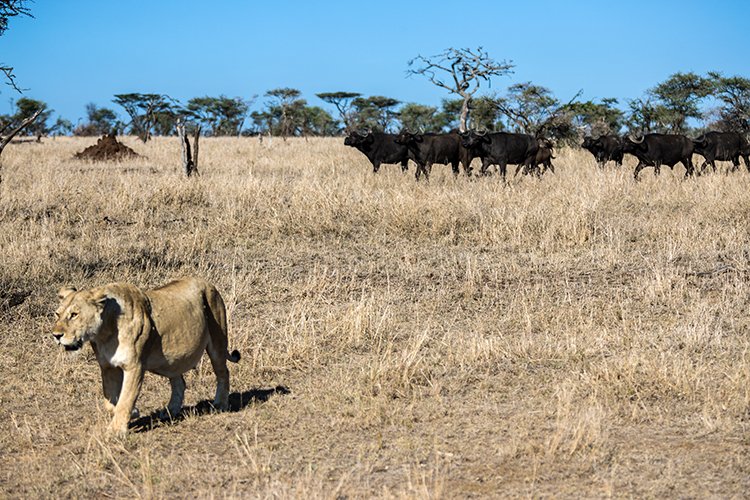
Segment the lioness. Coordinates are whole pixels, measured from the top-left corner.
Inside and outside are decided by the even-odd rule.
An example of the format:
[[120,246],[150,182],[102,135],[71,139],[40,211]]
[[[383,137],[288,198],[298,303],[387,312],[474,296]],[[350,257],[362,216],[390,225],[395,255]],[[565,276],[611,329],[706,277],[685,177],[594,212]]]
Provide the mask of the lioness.
[[52,334],[56,341],[68,350],[79,350],[85,341],[90,341],[101,369],[105,406],[114,415],[107,432],[124,435],[147,369],[170,379],[171,397],[167,407],[168,413],[175,417],[182,408],[185,384],[182,374],[197,365],[205,349],[208,353],[218,382],[213,405],[220,410],[228,409],[229,376],[226,361],[238,362],[241,356],[238,351],[228,352],[227,326],[225,305],[221,296],[214,286],[198,278],[185,278],[146,292],[127,283],[114,283],[86,290],[78,291],[71,287],[61,289],[58,294],[61,300]]

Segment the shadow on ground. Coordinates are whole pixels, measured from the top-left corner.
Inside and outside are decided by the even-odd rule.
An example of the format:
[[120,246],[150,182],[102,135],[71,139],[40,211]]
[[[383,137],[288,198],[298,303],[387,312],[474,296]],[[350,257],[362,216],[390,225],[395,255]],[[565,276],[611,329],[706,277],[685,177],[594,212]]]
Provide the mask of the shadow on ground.
[[[150,415],[141,417],[131,421],[128,427],[136,433],[145,432],[167,425],[172,425],[180,422],[189,416],[200,416],[216,412],[212,400],[203,400],[192,406],[188,406],[183,408],[179,415],[175,417],[164,416],[165,410],[154,411]],[[284,386],[276,386],[278,387],[267,389],[253,389],[240,393],[236,392],[229,394],[229,405],[228,412],[238,412],[242,410],[250,404],[256,402],[266,402],[272,395],[277,394],[283,395],[291,393],[290,389]]]

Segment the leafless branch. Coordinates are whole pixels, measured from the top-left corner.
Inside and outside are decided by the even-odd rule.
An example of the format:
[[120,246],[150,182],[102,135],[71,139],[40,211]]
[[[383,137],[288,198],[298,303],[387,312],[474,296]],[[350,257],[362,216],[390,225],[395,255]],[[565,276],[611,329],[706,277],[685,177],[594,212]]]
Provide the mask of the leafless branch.
[[[428,57],[419,55],[408,62],[407,76],[418,75],[426,77],[431,83],[463,98],[460,120],[460,129],[465,131],[469,109],[469,100],[479,91],[482,82],[487,82],[491,87],[491,77],[511,73],[513,66],[512,62],[497,62],[491,59],[488,53],[480,46],[475,50],[466,48],[460,49],[450,48],[439,54]],[[447,83],[441,76],[452,79],[452,83]]]
[[36,120],[44,110],[44,108],[40,108],[32,115],[21,122],[16,128],[12,130],[8,136],[2,139],[2,142],[0,142],[0,155],[9,142],[20,132],[25,128]]
[[13,72],[13,68],[9,66],[0,66],[0,71],[5,75],[6,79],[6,84],[10,86],[15,90],[20,93],[24,91],[20,88],[19,88],[16,82],[16,78]]

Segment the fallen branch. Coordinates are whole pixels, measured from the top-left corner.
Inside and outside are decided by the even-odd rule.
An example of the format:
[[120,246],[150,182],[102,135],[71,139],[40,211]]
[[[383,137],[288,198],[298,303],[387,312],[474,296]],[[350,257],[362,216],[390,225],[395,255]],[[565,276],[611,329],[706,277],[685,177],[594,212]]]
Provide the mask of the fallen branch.
[[714,269],[709,271],[695,272],[691,272],[685,273],[684,277],[709,277],[728,272],[737,271],[735,267],[731,265],[726,264],[718,267]]

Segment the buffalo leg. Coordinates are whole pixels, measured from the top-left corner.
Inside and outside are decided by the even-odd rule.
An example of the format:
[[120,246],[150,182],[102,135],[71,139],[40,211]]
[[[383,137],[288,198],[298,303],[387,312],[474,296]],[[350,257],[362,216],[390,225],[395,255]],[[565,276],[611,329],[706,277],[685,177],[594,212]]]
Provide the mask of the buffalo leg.
[[690,176],[694,175],[694,165],[693,165],[691,157],[687,157],[686,160],[687,161],[686,166],[686,176]]
[[638,180],[638,176],[639,172],[643,169],[645,165],[644,166],[643,162],[639,161],[639,162],[635,168],[634,173],[634,179],[637,180]]
[[740,166],[740,163],[739,156],[736,156],[731,160],[733,165],[732,168],[731,172],[733,173],[737,171]]
[[377,173],[379,170],[381,163],[378,161],[374,162],[373,163],[373,173]]
[[401,166],[402,173],[406,173],[408,170],[408,159],[406,160],[402,160],[400,164]]
[[501,160],[498,164],[498,169],[502,177],[503,182],[506,183],[507,164],[507,160]]
[[483,158],[482,161],[482,163],[480,171],[482,176],[486,176],[487,174],[487,169],[490,164],[489,160]]
[[465,175],[468,177],[472,176],[471,158],[468,157],[468,155],[465,155],[464,159],[462,160],[461,161],[463,165]]
[[706,168],[707,167],[709,163],[708,160],[704,160],[700,167],[699,171],[701,174],[705,172]]
[[451,161],[452,172],[454,176],[454,177],[458,177],[458,176],[460,172],[459,166],[459,162],[460,161],[456,160],[452,162]]

